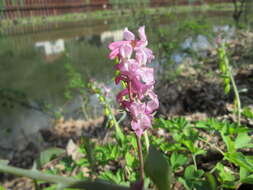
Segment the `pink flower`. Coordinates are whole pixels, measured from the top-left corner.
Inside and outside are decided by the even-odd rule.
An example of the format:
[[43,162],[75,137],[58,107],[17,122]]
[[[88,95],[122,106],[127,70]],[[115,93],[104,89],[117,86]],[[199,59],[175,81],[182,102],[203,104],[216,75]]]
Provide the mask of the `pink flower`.
[[[130,113],[132,119],[131,126],[134,131],[136,135],[141,136],[146,129],[151,127],[152,123],[153,113],[159,106],[159,102],[156,94],[153,92],[155,80],[154,79],[154,69],[146,66],[146,63],[150,63],[154,57],[153,52],[145,46],[149,45],[147,39],[145,32],[145,26],[139,28],[138,32],[139,34],[139,40],[136,40],[135,35],[126,28],[123,35],[125,40],[117,42],[114,42],[109,45],[111,52],[109,56],[112,60],[117,57],[119,58],[119,63],[114,67],[119,71],[119,75],[115,78],[115,83],[118,84],[123,81],[125,89],[122,90],[117,96],[117,101],[124,109]],[[135,59],[131,58],[134,53]]]
[[130,105],[129,111],[133,119],[131,122],[131,126],[132,128],[138,136],[141,136],[143,134],[144,130],[151,127],[152,123],[152,117],[146,111],[146,107],[145,103],[135,103],[135,102]]
[[111,51],[110,55],[109,53],[109,58],[112,59],[116,59],[114,58],[119,57],[120,53],[120,48],[124,45],[129,45],[132,49],[132,43],[135,39],[135,37],[133,33],[131,32],[126,28],[125,29],[123,35],[124,40],[122,41],[113,42],[108,46]]
[[110,59],[114,59],[117,57],[124,57],[124,54],[121,53],[125,51],[120,51],[121,47],[124,46],[128,46],[128,48],[131,47],[131,50],[128,50],[132,52],[132,48],[136,52],[137,60],[141,61],[141,63],[145,65],[147,61],[149,64],[154,58],[154,56],[151,50],[145,47],[149,44],[148,43],[145,32],[145,27],[143,26],[141,27],[140,27],[138,31],[140,40],[136,40],[135,37],[135,35],[126,28],[125,29],[123,35],[123,40],[121,41],[113,42],[108,46],[111,51],[110,55],[109,53],[109,57]]
[[157,95],[152,91],[150,91],[147,93],[150,99],[147,103],[146,110],[147,113],[153,113],[154,111],[154,110],[158,109],[159,105],[159,101]]

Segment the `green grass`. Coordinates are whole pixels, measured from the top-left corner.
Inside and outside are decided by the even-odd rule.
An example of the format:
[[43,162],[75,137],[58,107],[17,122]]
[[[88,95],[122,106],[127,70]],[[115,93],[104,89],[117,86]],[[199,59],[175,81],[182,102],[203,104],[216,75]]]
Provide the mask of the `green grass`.
[[220,3],[218,4],[213,4],[209,5],[205,4],[200,6],[185,6],[163,7],[153,8],[145,7],[137,8],[137,10],[132,9],[104,10],[97,11],[93,12],[83,13],[74,13],[62,15],[54,16],[38,16],[23,18],[16,18],[14,23],[14,20],[7,19],[3,19],[0,23],[2,29],[10,27],[14,25],[41,25],[46,23],[63,22],[83,21],[93,19],[99,20],[104,19],[112,19],[118,17],[127,17],[131,15],[133,11],[133,10],[139,12],[149,15],[157,14],[164,15],[172,13],[176,11],[180,13],[182,12],[193,11],[232,11],[234,6],[230,3]]

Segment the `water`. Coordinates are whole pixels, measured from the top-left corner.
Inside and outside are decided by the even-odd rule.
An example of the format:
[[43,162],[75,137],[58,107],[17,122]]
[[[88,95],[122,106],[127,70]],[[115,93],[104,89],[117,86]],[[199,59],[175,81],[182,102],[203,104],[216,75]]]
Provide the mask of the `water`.
[[[0,40],[0,140],[0,153],[9,149],[18,148],[18,145],[22,146],[22,142],[27,141],[31,135],[36,136],[39,129],[52,127],[52,122],[55,117],[54,112],[59,110],[65,104],[64,109],[65,113],[72,114],[76,108],[80,107],[80,102],[78,96],[66,104],[67,101],[64,95],[68,81],[64,65],[69,64],[76,70],[81,73],[83,80],[86,81],[91,78],[109,85],[113,85],[113,64],[108,58],[108,51],[107,47],[109,42],[122,39],[122,33],[125,26],[135,30],[139,26],[145,24],[150,43],[150,47],[154,50],[157,58],[154,63],[160,63],[166,56],[166,52],[159,52],[159,39],[158,30],[168,31],[166,38],[171,39],[171,43],[177,40],[183,51],[173,52],[171,58],[175,63],[179,63],[189,55],[185,53],[185,49],[192,48],[196,51],[207,49],[210,45],[209,39],[204,28],[204,32],[197,28],[196,33],[187,33],[183,31],[191,24],[194,26],[194,22],[209,26],[209,30],[213,30],[221,26],[226,27],[233,22],[230,12],[219,12],[219,14],[214,12],[196,13],[189,12],[183,14],[164,16],[155,15],[151,16],[139,15],[141,16],[130,18],[122,18],[119,22],[115,20],[102,20],[98,21],[46,24],[43,26],[34,27],[30,26],[22,27],[17,26],[4,31]],[[94,100],[94,96],[88,98],[94,104],[98,104]],[[189,19],[193,22],[189,25]],[[198,23],[200,19],[203,23]],[[178,30],[181,26],[182,30]]]

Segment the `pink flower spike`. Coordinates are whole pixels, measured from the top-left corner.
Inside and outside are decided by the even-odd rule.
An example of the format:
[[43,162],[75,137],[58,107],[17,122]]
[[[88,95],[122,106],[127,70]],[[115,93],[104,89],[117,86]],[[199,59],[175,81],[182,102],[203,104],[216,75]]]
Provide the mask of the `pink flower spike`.
[[[124,40],[122,41],[114,42],[109,45],[109,49],[111,50],[110,55],[109,54],[110,59],[114,59],[118,56],[119,63],[115,65],[115,69],[119,72],[118,73],[115,79],[115,83],[117,84],[123,81],[125,85],[123,85],[124,89],[120,92],[118,94],[116,98],[121,107],[130,113],[131,119],[131,126],[134,131],[136,135],[140,137],[146,129],[151,127],[153,118],[152,113],[158,108],[159,104],[157,95],[153,92],[155,80],[154,79],[154,69],[146,66],[146,64],[151,62],[154,58],[153,53],[151,49],[147,48],[148,43],[146,34],[145,33],[145,27],[143,26],[138,29],[139,39],[135,39],[135,35],[130,31],[126,27],[123,34]],[[135,58],[132,58],[132,55],[135,55]]]
[[125,28],[123,35],[124,39],[128,41],[136,40],[135,39],[135,35],[131,32],[127,29],[129,28]]

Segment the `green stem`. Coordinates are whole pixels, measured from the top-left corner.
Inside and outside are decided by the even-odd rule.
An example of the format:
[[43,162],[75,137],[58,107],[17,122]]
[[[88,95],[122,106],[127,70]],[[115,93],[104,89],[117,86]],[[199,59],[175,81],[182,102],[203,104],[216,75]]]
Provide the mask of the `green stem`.
[[35,190],[41,190],[41,189],[38,184],[37,181],[38,180],[33,180],[34,186],[35,186]]
[[232,74],[232,70],[230,67],[229,71],[230,69],[230,77],[232,84],[235,95],[236,100],[237,114],[237,121],[238,125],[240,125],[241,115],[241,103],[238,89],[235,82],[234,78]]
[[62,184],[66,185],[71,184],[78,182],[78,180],[71,178],[67,177],[63,177],[54,175],[45,174],[41,172],[33,170],[22,169],[6,165],[0,164],[0,171],[11,174],[19,176],[27,177],[35,180],[44,181],[51,183],[55,183]]
[[142,151],[141,138],[141,136],[136,135],[137,145],[138,150],[138,154],[140,165],[140,180],[143,181],[144,181],[144,163]]
[[145,143],[147,152],[149,151],[150,141],[149,143],[149,138],[146,130],[144,133],[144,135]]
[[199,141],[200,140],[205,143],[211,147],[213,147],[214,148],[224,156],[225,153],[219,148],[205,140],[199,137]]
[[87,104],[87,100],[86,102],[82,96],[81,98],[81,106],[84,117],[87,121],[89,120],[89,116],[86,109],[85,104]]
[[192,154],[193,162],[194,163],[195,171],[199,170],[198,169],[197,167],[196,156],[194,154]]
[[124,135],[121,129],[120,128],[118,121],[116,119],[112,109],[109,104],[107,105],[110,111],[110,114],[112,118],[114,126],[115,126],[116,134],[117,138],[119,138],[122,144],[124,141]]

